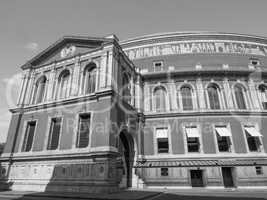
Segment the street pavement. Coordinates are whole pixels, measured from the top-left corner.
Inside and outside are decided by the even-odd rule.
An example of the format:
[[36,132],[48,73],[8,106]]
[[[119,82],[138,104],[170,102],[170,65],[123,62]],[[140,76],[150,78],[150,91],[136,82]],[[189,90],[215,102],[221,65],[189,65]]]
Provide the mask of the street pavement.
[[42,193],[30,192],[22,192],[10,191],[0,192],[0,200],[54,200],[74,200],[78,199],[83,200],[89,199],[87,200],[260,200],[267,199],[267,190],[263,190],[255,189],[256,190],[224,189],[180,189],[178,190],[129,190],[116,193],[106,194],[96,194],[74,193],[50,193],[46,192]]

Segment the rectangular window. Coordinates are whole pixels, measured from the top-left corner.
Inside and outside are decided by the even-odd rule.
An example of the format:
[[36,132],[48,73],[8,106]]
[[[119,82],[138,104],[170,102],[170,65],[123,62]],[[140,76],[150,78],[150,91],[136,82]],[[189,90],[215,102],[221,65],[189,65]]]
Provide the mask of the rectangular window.
[[155,61],[154,63],[153,61],[154,71],[156,72],[164,70],[163,69],[163,61]]
[[84,148],[88,146],[89,142],[90,124],[90,118],[91,120],[90,114],[82,114],[80,115],[79,116],[79,121],[77,137],[76,147],[79,148]]
[[199,152],[200,148],[199,137],[199,133],[197,127],[198,126],[187,126],[185,127],[187,138],[187,144],[188,152]]
[[262,102],[263,108],[265,110],[267,110],[267,102]]
[[244,128],[247,140],[248,147],[249,151],[254,152],[258,152],[260,151],[260,147],[261,143],[260,138],[262,135],[256,130],[255,126],[251,125],[252,126],[244,126]]
[[263,175],[263,168],[261,166],[256,166],[255,168],[257,176],[258,175]]
[[51,121],[50,129],[49,133],[48,142],[47,150],[56,150],[58,148],[60,135],[61,125],[62,118],[58,117],[56,118],[52,118]]
[[227,126],[223,125],[225,126],[215,126],[217,140],[219,153],[220,152],[230,152],[231,150],[231,134],[227,127]]
[[22,148],[22,152],[29,152],[32,148],[32,147],[34,136],[36,125],[36,121],[31,121],[27,123],[26,131],[25,134],[23,143]]
[[161,176],[168,176],[168,168],[161,168]]
[[168,128],[157,128],[156,131],[157,145],[158,149],[158,153],[169,153],[169,149],[168,134]]

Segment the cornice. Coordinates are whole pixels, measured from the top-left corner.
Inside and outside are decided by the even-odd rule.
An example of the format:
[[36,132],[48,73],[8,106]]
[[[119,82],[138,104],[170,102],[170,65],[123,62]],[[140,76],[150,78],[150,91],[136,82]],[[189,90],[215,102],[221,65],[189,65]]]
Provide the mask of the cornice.
[[97,92],[90,95],[73,97],[74,98],[65,99],[57,101],[49,102],[37,105],[32,105],[10,109],[10,112],[13,113],[24,112],[22,113],[33,111],[51,108],[64,105],[69,105],[81,102],[84,102],[92,100],[98,100],[106,96],[112,96],[114,93],[115,92],[111,89],[107,89],[109,90],[105,90],[97,91]]
[[223,39],[230,38],[233,40],[237,40],[245,42],[251,41],[260,43],[265,44],[267,44],[267,37],[258,36],[254,35],[240,34],[235,33],[213,32],[206,32],[196,31],[194,32],[181,32],[161,33],[157,34],[147,35],[125,40],[120,42],[120,45],[124,48],[132,47],[137,46],[144,44],[150,44],[162,42],[175,41],[191,40],[208,39]]
[[234,117],[239,116],[256,116],[263,117],[261,116],[267,117],[267,111],[235,111],[237,110],[230,111],[232,110],[224,111],[212,111],[206,110],[208,111],[200,111],[182,112],[175,112],[157,113],[144,113],[145,119],[162,118],[182,117],[194,117],[203,116],[207,117],[214,116],[230,116]]

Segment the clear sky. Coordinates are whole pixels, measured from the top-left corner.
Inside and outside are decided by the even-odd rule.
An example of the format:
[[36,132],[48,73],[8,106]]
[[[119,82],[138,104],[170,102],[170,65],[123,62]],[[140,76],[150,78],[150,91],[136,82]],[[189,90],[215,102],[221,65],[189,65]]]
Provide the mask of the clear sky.
[[113,33],[117,35],[120,40],[142,35],[161,32],[186,31],[215,31],[245,33],[267,36],[267,26],[266,22],[267,16],[267,0],[0,0],[0,69],[0,142],[5,140],[10,118],[8,108],[13,107],[12,103],[16,97],[18,84],[14,85],[12,96],[7,88],[10,84],[16,74],[20,72],[20,66],[28,60],[64,35],[104,36]]

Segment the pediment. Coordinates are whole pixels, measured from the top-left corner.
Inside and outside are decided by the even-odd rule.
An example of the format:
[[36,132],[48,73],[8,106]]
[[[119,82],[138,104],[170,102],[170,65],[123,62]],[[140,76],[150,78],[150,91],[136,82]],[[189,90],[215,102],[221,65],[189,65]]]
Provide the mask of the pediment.
[[76,37],[70,36],[68,37],[64,37],[56,42],[40,53],[24,65],[23,64],[22,68],[25,69],[30,66],[38,66],[47,64],[64,59],[77,55],[82,54],[101,47],[104,43],[110,42],[113,40],[105,38],[82,37]]

